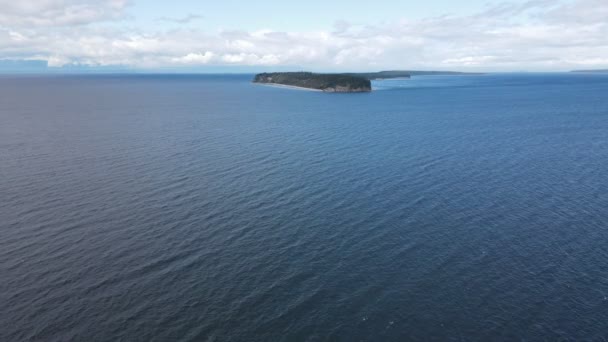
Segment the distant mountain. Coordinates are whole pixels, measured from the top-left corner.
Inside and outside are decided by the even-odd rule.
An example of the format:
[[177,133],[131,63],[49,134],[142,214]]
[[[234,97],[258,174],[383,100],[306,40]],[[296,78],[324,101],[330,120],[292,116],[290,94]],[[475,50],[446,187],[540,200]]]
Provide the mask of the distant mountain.
[[608,69],[599,69],[597,70],[575,70],[571,72],[578,73],[608,73]]

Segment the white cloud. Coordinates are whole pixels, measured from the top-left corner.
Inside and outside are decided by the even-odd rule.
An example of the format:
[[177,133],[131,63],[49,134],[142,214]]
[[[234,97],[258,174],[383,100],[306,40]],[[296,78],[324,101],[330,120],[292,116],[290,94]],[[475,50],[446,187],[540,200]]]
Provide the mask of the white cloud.
[[168,17],[164,16],[157,19],[159,21],[169,22],[179,24],[185,24],[193,22],[198,20],[203,19],[203,16],[196,14],[189,14],[183,17]]
[[0,26],[11,27],[21,27],[44,26],[48,27],[82,25],[88,24],[101,21],[116,20],[124,17],[124,11],[128,4],[128,0],[0,0]]
[[355,25],[342,21],[327,30],[295,31],[289,32],[266,29],[254,31],[223,31],[212,34],[190,28],[180,28],[164,31],[155,31],[124,25],[135,25],[130,21],[120,25],[104,23],[127,18],[128,0],[44,0],[18,3],[0,0],[0,55],[5,59],[45,59],[53,67],[75,64],[96,66],[121,65],[142,68],[177,66],[243,65],[256,66],[292,66],[300,69],[323,70],[348,70],[441,68],[472,70],[566,69],[580,67],[608,67],[608,0],[530,0],[516,5],[505,3],[486,8],[483,12],[467,16],[446,16],[416,20],[403,20],[375,25]]
[[47,62],[49,67],[61,67],[65,65],[70,63],[70,60],[64,57],[58,56],[50,56],[49,58],[48,56]]
[[604,0],[579,0],[570,2],[561,6],[556,6],[545,13],[545,18],[557,24],[577,24],[581,25],[604,24],[608,21],[608,1]]
[[275,55],[273,54],[259,55],[252,53],[240,53],[238,54],[226,54],[221,57],[221,62],[228,64],[250,65],[277,65],[281,63],[281,56]]
[[200,53],[190,53],[184,56],[180,57],[173,58],[172,61],[179,64],[196,65],[205,64],[209,63],[214,57],[214,53],[208,51],[202,54]]
[[441,63],[445,65],[456,66],[477,66],[482,65],[489,62],[498,60],[496,56],[468,56],[464,57],[447,59],[441,62]]

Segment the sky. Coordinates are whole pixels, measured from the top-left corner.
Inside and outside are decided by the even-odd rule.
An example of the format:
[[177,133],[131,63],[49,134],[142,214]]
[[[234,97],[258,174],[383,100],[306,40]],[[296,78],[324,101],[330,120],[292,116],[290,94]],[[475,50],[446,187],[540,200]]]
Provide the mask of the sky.
[[296,1],[262,0],[180,0],[164,1],[142,0],[0,0],[0,72],[41,71],[114,71],[223,72],[289,70],[335,71],[412,70],[501,71],[559,71],[608,68],[608,0],[515,0],[503,1],[481,0],[367,0],[300,0]]

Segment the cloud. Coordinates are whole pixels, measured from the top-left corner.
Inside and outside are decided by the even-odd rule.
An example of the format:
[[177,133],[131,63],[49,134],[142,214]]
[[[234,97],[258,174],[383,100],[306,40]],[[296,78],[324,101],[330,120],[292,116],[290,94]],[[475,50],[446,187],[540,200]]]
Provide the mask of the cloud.
[[468,56],[464,57],[447,59],[441,62],[441,64],[453,66],[478,66],[490,62],[498,60],[496,56]]
[[161,17],[156,20],[160,21],[169,22],[179,24],[185,24],[202,19],[203,19],[203,16],[195,14],[190,14],[183,17],[176,18],[172,17]]
[[41,26],[50,27],[84,25],[102,21],[115,20],[124,18],[124,11],[128,4],[128,0],[39,0],[30,1],[0,0],[0,26],[9,27],[37,27]]
[[208,51],[204,53],[188,53],[187,55],[180,57],[175,57],[171,61],[179,64],[194,65],[208,64],[215,56],[213,52]]
[[608,18],[608,1],[604,0],[578,0],[564,5],[555,7],[545,13],[545,19],[549,22],[557,24],[580,25],[607,24]]
[[546,10],[554,6],[559,6],[559,0],[528,0],[524,2],[503,2],[491,5],[484,11],[477,15],[479,17],[493,18],[500,17],[504,18],[507,17],[512,17],[524,14],[536,10]]
[[[301,31],[258,30],[254,31],[228,30],[212,33],[184,27],[156,31],[144,28],[105,23],[127,18],[128,1],[121,0],[91,1],[45,0],[37,4],[4,6],[5,0],[0,0],[0,4],[8,9],[0,14],[0,55],[5,59],[23,60],[40,59],[48,61],[49,66],[58,67],[72,64],[95,66],[117,65],[139,68],[230,65],[267,66],[291,66],[300,69],[325,70],[426,69],[432,68],[499,71],[528,69],[549,70],[577,68],[583,65],[590,68],[608,67],[608,0],[582,0],[556,1],[534,0],[516,4],[500,3],[468,16],[445,16],[414,20],[405,19],[373,25],[357,25],[341,20],[328,29]],[[80,25],[77,30],[72,29],[73,25]]]
[[65,66],[65,65],[70,63],[70,60],[64,57],[60,56],[49,56],[47,60],[47,63],[49,67],[60,67]]

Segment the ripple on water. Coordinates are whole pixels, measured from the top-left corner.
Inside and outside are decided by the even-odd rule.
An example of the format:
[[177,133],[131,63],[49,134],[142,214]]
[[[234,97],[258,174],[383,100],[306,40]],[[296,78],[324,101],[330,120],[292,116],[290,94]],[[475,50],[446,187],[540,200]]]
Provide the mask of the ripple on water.
[[599,94],[608,91],[608,77],[571,75],[487,75],[483,77],[421,78],[377,85],[392,89],[361,96],[339,96],[253,87],[245,76],[113,76],[0,79],[0,92],[8,101],[0,101],[0,262],[0,304],[0,340],[197,340],[220,341],[257,340],[506,340],[529,339],[602,340],[606,335],[608,280],[605,276],[608,173],[605,157],[608,104]]

